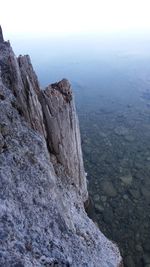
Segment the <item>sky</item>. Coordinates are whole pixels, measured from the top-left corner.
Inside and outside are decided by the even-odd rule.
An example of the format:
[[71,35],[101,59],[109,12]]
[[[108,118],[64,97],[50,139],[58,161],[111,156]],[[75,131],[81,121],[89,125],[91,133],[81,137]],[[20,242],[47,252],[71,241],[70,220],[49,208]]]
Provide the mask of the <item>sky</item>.
[[55,35],[60,35],[82,33],[102,33],[125,32],[146,32],[150,33],[150,0],[0,0],[0,23],[5,33],[5,38],[9,39],[15,36],[17,37],[22,36],[39,37]]

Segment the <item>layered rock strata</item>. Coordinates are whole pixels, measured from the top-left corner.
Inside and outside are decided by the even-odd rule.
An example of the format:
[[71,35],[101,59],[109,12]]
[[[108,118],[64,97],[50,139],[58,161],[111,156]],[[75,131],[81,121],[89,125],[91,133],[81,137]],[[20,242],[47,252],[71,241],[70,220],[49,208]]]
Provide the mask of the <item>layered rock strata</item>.
[[0,266],[14,267],[47,266],[62,266],[119,267],[121,263],[121,258],[117,246],[110,241],[105,237],[88,217],[84,209],[84,202],[88,198],[85,173],[83,163],[79,127],[71,87],[68,81],[64,79],[60,82],[48,86],[45,90],[41,90],[39,84],[37,77],[32,67],[29,56],[21,56],[17,59],[13,52],[9,42],[4,42],[3,35],[0,27],[0,145]]

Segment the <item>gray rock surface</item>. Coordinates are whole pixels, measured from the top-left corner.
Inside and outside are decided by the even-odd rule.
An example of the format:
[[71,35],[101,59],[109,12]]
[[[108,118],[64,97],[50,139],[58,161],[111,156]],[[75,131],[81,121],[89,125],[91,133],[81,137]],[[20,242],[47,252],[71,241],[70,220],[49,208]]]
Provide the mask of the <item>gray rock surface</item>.
[[86,180],[82,156],[80,136],[79,125],[72,94],[71,86],[67,80],[63,78],[63,80],[57,83],[48,86],[45,90],[41,92],[41,100],[46,127],[47,135],[47,140],[50,150],[56,157],[58,162],[64,166],[66,173],[69,177],[69,183],[71,183],[77,187],[79,192],[82,196],[84,201],[86,201],[88,196],[87,191]]
[[3,34],[1,26],[0,27],[0,42],[4,42]]
[[0,42],[0,65],[1,69],[0,78],[0,266],[14,267],[71,266],[108,267],[112,266],[117,267],[121,267],[121,257],[117,246],[105,237],[88,217],[84,209],[84,202],[87,198],[86,180],[84,170],[81,149],[79,127],[69,82],[66,79],[54,85],[49,86],[43,91],[40,90],[38,80],[33,70],[30,60],[28,56],[16,58],[8,42]]

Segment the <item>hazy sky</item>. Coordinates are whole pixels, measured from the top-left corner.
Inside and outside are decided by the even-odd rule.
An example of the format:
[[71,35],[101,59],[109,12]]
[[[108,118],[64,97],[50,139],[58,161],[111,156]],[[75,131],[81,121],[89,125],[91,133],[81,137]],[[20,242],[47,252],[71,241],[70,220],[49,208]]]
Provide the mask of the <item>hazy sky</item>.
[[73,33],[107,32],[122,31],[150,31],[150,0],[0,0],[0,23],[4,30],[6,39],[9,39],[13,36],[41,36],[45,35]]

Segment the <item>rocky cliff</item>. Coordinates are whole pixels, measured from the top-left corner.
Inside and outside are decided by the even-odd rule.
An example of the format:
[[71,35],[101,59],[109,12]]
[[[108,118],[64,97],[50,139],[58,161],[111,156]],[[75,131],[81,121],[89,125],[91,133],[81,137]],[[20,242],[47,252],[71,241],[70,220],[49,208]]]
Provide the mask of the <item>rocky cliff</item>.
[[80,138],[79,125],[77,117],[70,83],[65,79],[57,83],[49,85],[46,89],[41,91],[38,80],[31,64],[29,56],[20,56],[16,59],[9,42],[4,41],[1,27],[0,29],[0,266],[10,267],[51,266],[65,266],[116,267],[121,266],[121,258],[117,246],[110,241],[101,233],[97,227],[88,217],[84,209],[84,203],[88,197],[85,173],[83,163]]

